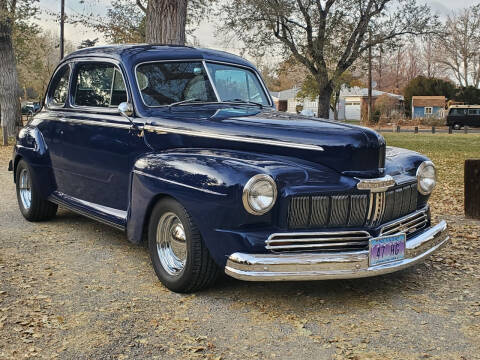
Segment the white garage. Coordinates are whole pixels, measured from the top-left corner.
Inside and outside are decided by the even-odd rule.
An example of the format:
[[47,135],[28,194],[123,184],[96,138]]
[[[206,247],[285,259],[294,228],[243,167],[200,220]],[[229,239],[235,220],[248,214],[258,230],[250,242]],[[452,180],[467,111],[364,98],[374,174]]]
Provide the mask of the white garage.
[[346,97],[345,100],[345,119],[348,120],[355,120],[360,121],[361,119],[361,98],[359,97]]

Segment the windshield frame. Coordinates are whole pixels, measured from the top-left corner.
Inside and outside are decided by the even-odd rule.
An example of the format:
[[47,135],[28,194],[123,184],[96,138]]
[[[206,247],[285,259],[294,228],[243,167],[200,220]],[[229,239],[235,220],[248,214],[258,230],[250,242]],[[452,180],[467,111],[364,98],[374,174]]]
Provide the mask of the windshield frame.
[[[197,102],[193,105],[216,104],[233,104],[230,102],[221,100],[214,82],[213,81],[209,70],[206,63],[213,63],[242,68],[252,72],[254,74],[261,85],[263,91],[268,101],[268,105],[263,105],[273,107],[273,102],[269,92],[264,83],[262,78],[255,68],[247,66],[229,62],[210,60],[191,58],[193,59],[174,59],[154,60],[137,63],[134,68],[134,74],[136,85],[138,91],[143,105],[147,108],[169,108],[171,104],[157,105],[146,105],[140,86],[137,74],[137,68],[142,65],[148,64],[159,63],[191,62],[201,62],[209,80],[209,82],[213,89],[217,102],[213,101]],[[243,105],[241,102],[234,105]],[[187,103],[184,105],[192,105],[191,103]],[[249,104],[246,101],[245,104]]]

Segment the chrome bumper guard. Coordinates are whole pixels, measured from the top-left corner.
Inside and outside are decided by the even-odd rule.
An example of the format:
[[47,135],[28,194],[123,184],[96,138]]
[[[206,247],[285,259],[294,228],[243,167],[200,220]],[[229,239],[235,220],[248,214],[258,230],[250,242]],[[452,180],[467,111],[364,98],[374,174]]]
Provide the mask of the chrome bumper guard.
[[293,281],[316,280],[361,278],[391,273],[419,263],[447,243],[449,239],[446,221],[441,222],[407,241],[404,259],[375,266],[369,267],[368,251],[333,253],[306,253],[284,254],[257,254],[235,253],[228,258],[225,270],[226,274],[236,279],[251,281]]

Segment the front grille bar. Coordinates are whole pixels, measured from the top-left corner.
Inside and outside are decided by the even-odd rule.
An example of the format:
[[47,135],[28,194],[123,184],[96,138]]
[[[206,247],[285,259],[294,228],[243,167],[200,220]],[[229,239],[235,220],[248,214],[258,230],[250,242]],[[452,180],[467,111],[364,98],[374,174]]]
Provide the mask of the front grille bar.
[[320,196],[295,196],[290,199],[288,211],[288,221],[289,227],[294,229],[332,227],[355,227],[366,226],[374,228],[406,215],[415,211],[417,207],[418,193],[416,183],[413,183],[384,192],[372,192],[368,194]]
[[275,252],[308,251],[343,251],[350,250],[355,251],[368,249],[368,242],[371,235],[365,231],[348,231],[346,232],[327,232],[305,233],[295,233],[273,234],[265,241],[266,249]]
[[428,222],[428,217],[426,211],[420,211],[387,225],[383,226],[380,232],[380,236],[384,236],[394,234],[400,232],[404,232],[408,234],[412,233],[425,228]]

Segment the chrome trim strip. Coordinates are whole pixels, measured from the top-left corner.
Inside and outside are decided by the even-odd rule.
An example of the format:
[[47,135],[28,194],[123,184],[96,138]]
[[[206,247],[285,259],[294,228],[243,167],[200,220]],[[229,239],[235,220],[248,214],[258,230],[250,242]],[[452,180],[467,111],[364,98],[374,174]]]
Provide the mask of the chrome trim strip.
[[251,138],[233,135],[219,134],[204,131],[200,131],[183,129],[178,129],[155,125],[145,125],[143,130],[147,131],[156,132],[162,134],[171,133],[183,135],[194,136],[216,139],[220,140],[235,141],[258,144],[287,147],[307,150],[324,151],[323,147],[316,145],[303,144],[280,141],[261,138]]
[[203,60],[202,63],[207,74],[207,76],[211,84],[218,102],[222,101],[219,95],[218,91],[215,84],[212,79],[210,72],[206,64],[205,60]]
[[274,281],[344,279],[369,277],[390,273],[401,270],[421,262],[448,242],[450,238],[447,231],[447,225],[445,221],[441,222],[406,242],[405,259],[370,267],[368,260],[368,251],[335,253],[307,253],[285,254],[257,254],[235,253],[229,256],[225,269],[225,274],[241,280],[254,281]]
[[[129,123],[125,123],[125,124],[109,122],[92,120],[85,120],[66,118],[63,117],[59,118],[50,118],[50,116],[47,120],[51,121],[55,121],[67,123],[72,123],[85,125],[98,126],[117,128],[128,129],[133,129],[132,125]],[[144,128],[143,124],[137,124],[138,128],[141,130]]]
[[160,181],[179,186],[188,188],[190,189],[199,191],[215,195],[226,196],[228,195],[226,194],[225,194],[209,190],[196,187],[171,180],[149,174],[143,172],[138,170],[134,170],[133,172],[138,175],[139,175],[155,179]]

